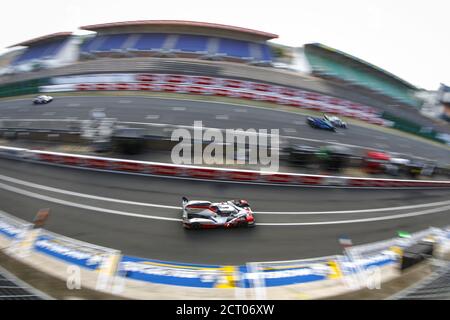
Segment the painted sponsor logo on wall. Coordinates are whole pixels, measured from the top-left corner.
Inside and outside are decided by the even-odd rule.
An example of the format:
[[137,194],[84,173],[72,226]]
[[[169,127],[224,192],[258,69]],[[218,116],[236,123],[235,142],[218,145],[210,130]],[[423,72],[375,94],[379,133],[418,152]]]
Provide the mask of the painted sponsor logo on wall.
[[104,258],[108,255],[109,251],[103,251],[98,249],[80,245],[78,241],[70,241],[50,235],[41,235],[36,241],[34,245],[34,249],[39,252],[49,255],[64,261],[90,269],[95,270],[100,267]]
[[327,278],[331,271],[329,267],[325,264],[314,264],[312,265],[265,267],[261,269],[256,273],[245,266],[193,265],[195,264],[183,264],[160,261],[127,256],[123,256],[119,269],[119,273],[126,278],[160,284],[194,287],[205,288],[231,288],[236,287],[249,288],[253,287],[253,280],[256,277],[264,282],[266,287],[288,285],[323,280]]
[[128,256],[123,256],[119,268],[119,274],[127,278],[155,283],[181,286],[205,288],[214,288],[216,283],[220,282],[225,275],[222,270],[223,266],[213,265],[199,265],[174,263]]
[[11,224],[6,221],[1,219],[1,216],[0,219],[0,234],[1,234],[9,238],[15,238],[23,231],[23,227]]

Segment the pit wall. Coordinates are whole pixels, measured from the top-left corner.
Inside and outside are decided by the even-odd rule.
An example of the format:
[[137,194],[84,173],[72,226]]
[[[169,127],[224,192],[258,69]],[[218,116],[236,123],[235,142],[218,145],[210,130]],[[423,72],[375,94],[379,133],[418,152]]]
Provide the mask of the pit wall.
[[232,182],[306,186],[325,187],[374,188],[426,188],[431,187],[450,188],[450,181],[421,180],[384,179],[335,176],[302,174],[258,171],[252,170],[231,169],[195,166],[179,165],[165,163],[151,162],[112,158],[52,152],[0,146],[0,157],[24,161],[31,161],[40,163],[75,167],[116,172],[142,174],[178,178]]
[[4,247],[7,254],[43,272],[48,273],[66,282],[70,289],[88,288],[126,298],[137,299],[315,299],[330,297],[366,288],[375,290],[382,288],[383,283],[401,275],[399,268],[403,249],[416,241],[427,240],[435,242],[436,251],[442,254],[450,252],[450,228],[443,229],[431,228],[414,234],[408,239],[392,239],[372,244],[352,247],[345,250],[343,255],[288,261],[252,262],[239,265],[212,265],[172,262],[129,256],[117,250],[99,246],[69,238],[41,229],[34,229],[30,223],[14,217],[4,212],[0,212],[0,244]]

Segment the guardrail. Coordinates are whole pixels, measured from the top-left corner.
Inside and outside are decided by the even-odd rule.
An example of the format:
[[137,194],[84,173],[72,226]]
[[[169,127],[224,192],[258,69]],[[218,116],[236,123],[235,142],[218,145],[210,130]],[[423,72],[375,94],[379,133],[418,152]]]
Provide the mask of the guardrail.
[[[229,289],[234,289],[234,298],[278,299],[287,297],[292,298],[292,292],[298,291],[298,286],[305,285],[312,290],[323,287],[322,297],[332,288],[339,287],[340,292],[360,289],[360,286],[352,286],[348,279],[357,275],[365,283],[375,276],[377,281],[381,281],[383,269],[387,266],[398,268],[401,255],[395,248],[387,248],[381,251],[371,251],[370,257],[364,255],[354,259],[349,254],[289,261],[253,262],[242,265],[234,266],[194,264],[164,261],[121,255],[121,251],[94,245],[62,236],[42,229],[31,229],[28,223],[0,211],[0,239],[5,238],[11,243],[8,253],[25,260],[34,254],[42,255],[69,265],[75,265],[95,274],[96,282],[89,284],[97,290],[122,292],[128,286],[133,287],[136,283],[152,285],[157,285],[158,290],[173,288],[173,297],[193,298],[203,290],[213,290],[215,296],[207,295],[207,298],[231,297]],[[450,239],[450,228],[443,229],[431,228],[412,235],[409,241],[401,241],[393,239],[378,243],[374,246],[380,249],[395,243],[402,248],[415,240],[433,237],[436,244],[448,246]],[[362,252],[375,248],[370,244],[350,249]],[[379,274],[369,273],[376,265]],[[24,255],[23,251],[25,245],[30,249]],[[111,289],[111,283],[116,283],[115,289]],[[144,293],[151,289],[144,286]],[[311,284],[316,284],[316,288],[311,287]],[[117,284],[122,288],[118,291]],[[178,288],[184,288],[181,292]],[[142,297],[142,291],[138,296]]]
[[20,148],[0,147],[0,156],[22,160],[31,160],[41,163],[61,165],[98,170],[105,170],[119,172],[135,173],[169,177],[175,177],[202,180],[255,183],[307,186],[326,186],[345,187],[364,188],[368,187],[375,188],[398,188],[413,187],[417,188],[432,187],[450,187],[450,181],[416,180],[384,179],[350,177],[340,176],[315,175],[275,172],[269,172],[250,170],[192,166],[153,162],[101,157],[34,150]]

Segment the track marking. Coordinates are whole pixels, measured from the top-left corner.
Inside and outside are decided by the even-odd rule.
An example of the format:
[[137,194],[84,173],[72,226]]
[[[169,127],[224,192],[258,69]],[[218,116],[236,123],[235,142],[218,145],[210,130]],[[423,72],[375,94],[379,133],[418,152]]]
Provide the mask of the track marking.
[[282,130],[286,133],[297,133],[297,130],[294,128],[282,128]]
[[450,200],[446,201],[436,202],[430,203],[426,203],[422,204],[405,206],[380,208],[370,209],[346,210],[340,211],[322,211],[300,212],[256,212],[254,213],[261,214],[267,214],[267,215],[271,214],[292,215],[310,215],[333,214],[357,213],[379,212],[390,211],[397,211],[411,209],[429,207],[444,205],[450,204]]
[[0,180],[6,181],[17,184],[29,187],[48,191],[63,194],[85,198],[104,201],[111,202],[141,206],[154,207],[166,209],[171,209],[178,210],[182,208],[178,206],[169,206],[157,204],[146,203],[138,202],[123,200],[112,198],[98,196],[75,192],[67,190],[56,188],[46,186],[26,181],[13,178],[8,176],[0,175]]
[[[182,206],[172,206],[150,203],[138,202],[105,197],[75,192],[71,191],[42,185],[14,178],[8,176],[0,175],[0,180],[9,182],[29,187],[42,190],[84,198],[104,201],[141,206],[161,208],[166,209],[180,210]],[[333,214],[358,213],[376,212],[395,211],[420,208],[430,207],[450,204],[450,200],[444,201],[405,206],[368,209],[349,210],[339,211],[321,211],[299,212],[283,212],[255,211],[254,214],[272,215],[270,214],[281,215],[310,215]]]
[[160,118],[160,115],[148,115],[144,118],[149,119],[156,120]]
[[369,222],[389,220],[398,219],[430,214],[437,213],[450,210],[450,206],[446,206],[438,208],[415,212],[379,217],[359,219],[347,220],[332,221],[318,222],[294,223],[257,223],[258,226],[300,226],[321,225],[347,224],[354,223],[364,223]]
[[174,111],[185,111],[186,109],[186,107],[172,107],[171,109]]
[[86,210],[95,211],[117,215],[127,216],[132,217],[158,220],[172,221],[181,222],[181,219],[172,218],[157,216],[140,214],[109,209],[77,203],[56,198],[43,195],[25,190],[4,184],[0,182],[0,188],[6,190],[16,193],[24,195],[29,197],[51,202],[67,206],[75,207]]
[[[30,197],[63,205],[68,206],[75,207],[87,210],[113,214],[138,218],[181,222],[182,219],[162,217],[160,216],[147,215],[108,209],[77,203],[43,195],[0,183],[0,188],[9,191]],[[294,223],[257,223],[258,226],[299,226],[322,225],[344,224],[370,222],[388,220],[397,219],[430,214],[446,211],[450,210],[450,205],[443,207],[421,211],[395,215],[361,219],[345,220],[318,222]]]
[[217,115],[216,114],[215,119],[220,120],[229,120],[229,116],[225,114],[226,115]]

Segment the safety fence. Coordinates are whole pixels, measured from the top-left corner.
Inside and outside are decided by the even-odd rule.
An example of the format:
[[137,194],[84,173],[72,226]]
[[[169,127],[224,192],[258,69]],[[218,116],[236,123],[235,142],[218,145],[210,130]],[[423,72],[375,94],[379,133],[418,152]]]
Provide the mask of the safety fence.
[[450,187],[450,181],[420,180],[380,179],[337,176],[315,175],[258,171],[194,166],[132,160],[63,153],[7,147],[0,147],[0,157],[12,158],[20,160],[36,161],[40,163],[61,165],[82,168],[153,175],[159,176],[221,181],[255,183],[263,183],[306,186],[329,186],[363,188],[403,188],[412,187],[416,188],[437,187]]
[[378,111],[372,107],[317,93],[286,87],[248,81],[212,77],[169,74],[99,74],[56,77],[50,80],[52,84],[41,86],[40,91],[45,92],[90,91],[139,91],[184,93],[213,96],[231,97],[272,103],[296,107],[354,118],[378,125],[390,125],[390,122],[381,119]]
[[[126,279],[150,284],[197,289],[247,289],[254,292],[252,296],[258,299],[265,299],[270,288],[290,288],[297,285],[327,281],[327,286],[345,283],[347,290],[354,290],[381,281],[381,268],[387,266],[398,266],[401,259],[401,250],[415,241],[423,239],[431,239],[438,245],[450,243],[450,228],[432,228],[411,235],[409,239],[393,239],[373,244],[352,247],[340,255],[299,260],[264,262],[252,262],[241,265],[212,265],[171,262],[123,255],[120,251],[95,245],[69,238],[41,229],[30,228],[30,224],[0,211],[0,235],[10,242],[8,253],[23,258],[29,256],[32,252],[41,254],[69,265],[74,265],[89,271],[95,271],[97,276],[96,290],[106,290],[109,279],[116,278],[116,283],[126,286]],[[349,253],[359,251],[358,257]],[[355,284],[353,277],[358,276]]]
[[0,266],[0,300],[34,300],[51,299],[48,296],[36,290],[25,283],[6,270]]
[[37,94],[41,86],[47,85],[50,83],[48,78],[40,78],[42,79],[37,79],[18,82],[8,84],[0,85],[0,97],[6,97],[22,95],[31,94]]

